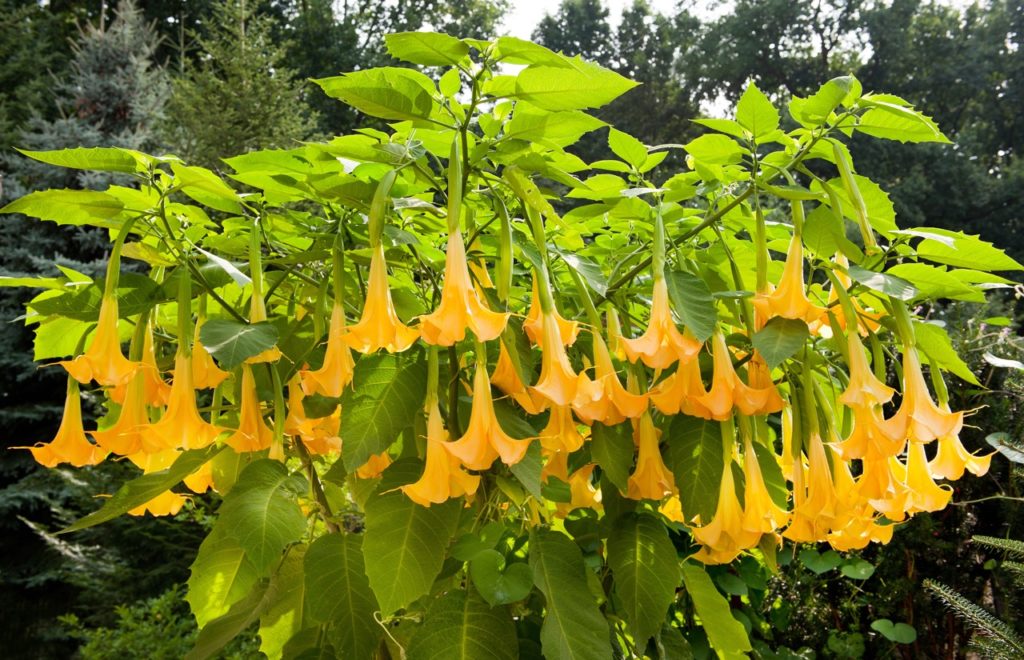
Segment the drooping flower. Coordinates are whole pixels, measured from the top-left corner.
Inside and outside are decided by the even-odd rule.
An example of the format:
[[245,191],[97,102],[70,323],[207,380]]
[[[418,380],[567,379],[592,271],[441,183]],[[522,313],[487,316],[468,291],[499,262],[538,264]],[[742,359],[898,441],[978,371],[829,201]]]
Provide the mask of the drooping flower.
[[413,501],[423,506],[444,502],[451,498],[475,494],[481,477],[464,472],[458,459],[445,449],[451,438],[444,426],[436,398],[428,408],[426,447],[426,460],[423,474],[419,480],[412,484],[402,486],[401,490]]
[[952,480],[956,480],[962,477],[965,470],[977,476],[982,476],[988,472],[993,454],[983,455],[978,455],[968,452],[961,442],[957,434],[948,434],[940,437],[937,442],[938,447],[935,457],[929,464],[929,470],[933,476]]
[[139,371],[134,375],[125,388],[126,392],[116,422],[108,428],[90,432],[96,443],[106,450],[124,457],[136,453],[143,449],[144,432],[150,423],[146,407],[143,372]]
[[191,357],[180,350],[176,358],[173,381],[167,409],[159,421],[143,429],[142,441],[144,450],[153,454],[163,449],[181,449],[185,450],[202,448],[212,444],[222,430],[203,419],[197,408],[191,372]]
[[71,376],[81,383],[86,384],[94,380],[102,386],[113,387],[127,383],[138,368],[138,364],[127,359],[122,352],[118,331],[118,301],[114,295],[104,295],[101,301],[99,317],[94,336],[85,352],[69,361],[59,362]]
[[710,419],[723,421],[731,417],[734,403],[733,393],[739,383],[739,379],[733,366],[731,353],[726,344],[724,335],[720,332],[716,332],[712,340],[713,370],[712,386],[704,395],[699,397],[699,403],[707,410]]
[[[869,332],[875,332],[881,327],[879,322],[883,314],[868,312],[857,299],[851,296],[850,301],[856,316],[854,320],[854,326],[860,335],[865,335]],[[850,327],[845,307],[839,304],[840,298],[838,293],[833,286],[830,290],[828,301],[839,327],[845,331],[849,331]],[[833,258],[833,263],[841,267],[832,271],[839,283],[846,289],[850,288],[852,281],[842,270],[849,267],[848,258],[838,251]],[[823,318],[810,326],[810,332],[825,337],[831,337],[832,329],[827,319]]]
[[540,434],[540,441],[543,448],[552,451],[571,453],[579,449],[583,444],[584,440],[578,428],[570,407],[566,406],[551,406],[549,420],[547,424]]
[[392,299],[387,277],[387,267],[382,244],[378,245],[372,254],[366,296],[366,300],[360,321],[349,328],[344,337],[345,342],[354,350],[365,354],[384,349],[392,353],[407,350],[419,336],[418,331],[405,325],[398,319]]
[[769,414],[781,411],[785,405],[771,376],[771,372],[763,356],[755,349],[746,365],[747,375],[747,384],[738,382],[734,396],[737,408],[745,415]]
[[849,385],[839,397],[839,402],[850,407],[879,405],[889,402],[896,391],[887,386],[875,376],[867,361],[863,344],[858,334],[853,331],[847,334],[849,361]]
[[200,339],[200,331],[202,324],[202,319],[195,326],[192,349],[192,370],[193,384],[196,389],[211,389],[216,387],[228,377],[229,373],[219,368],[213,358]]
[[801,237],[795,233],[791,240],[779,285],[772,291],[761,291],[753,298],[753,304],[758,314],[759,319],[765,322],[771,318],[778,317],[802,320],[809,324],[817,323],[827,313],[823,307],[813,303],[807,298],[803,271],[804,263]]
[[596,464],[590,463],[575,470],[568,478],[568,483],[570,487],[571,498],[569,503],[557,503],[557,517],[564,517],[573,510],[581,508],[591,508],[598,512],[602,510],[600,490],[593,486],[592,477]]
[[496,417],[486,367],[482,362],[478,362],[474,378],[472,405],[470,420],[464,434],[459,440],[445,444],[444,447],[466,467],[473,470],[487,470],[499,455],[505,464],[512,465],[523,459],[531,441],[527,439],[516,439],[505,433]]
[[634,426],[634,438],[638,447],[638,452],[635,470],[629,478],[628,483],[627,497],[631,499],[643,499],[660,500],[675,491],[674,476],[664,464],[659,447],[659,432],[655,427],[649,412],[645,412]]
[[763,476],[752,442],[748,436],[745,441],[743,461],[745,477],[745,483],[743,513],[743,527],[746,531],[764,533],[771,533],[783,527],[788,522],[789,514],[775,503],[768,491]]
[[299,373],[288,382],[288,411],[284,424],[284,433],[300,439],[311,454],[318,455],[327,455],[341,451],[340,426],[340,406],[336,406],[332,413],[324,417],[307,418],[303,402],[304,395]]
[[903,451],[906,443],[905,431],[897,425],[892,424],[883,418],[881,406],[858,406],[853,409],[853,423],[850,433],[843,442],[836,444],[836,449],[845,460],[857,458],[866,459],[880,459],[898,455]]
[[73,378],[69,378],[62,420],[54,439],[49,443],[28,447],[36,461],[46,467],[51,468],[62,463],[68,463],[76,467],[99,464],[107,456],[108,451],[88,440],[84,431],[78,383]]
[[543,313],[542,362],[541,371],[538,383],[530,389],[532,393],[553,405],[560,406],[571,405],[576,395],[578,378],[571,365],[560,338],[557,322],[552,313]]
[[[250,323],[253,324],[267,321],[267,314],[265,302],[263,298],[259,293],[254,291],[254,294],[251,299]],[[270,362],[275,362],[281,359],[282,354],[278,346],[274,345],[258,354],[244,360],[248,364],[254,364]]]
[[[137,368],[143,374],[143,385],[145,401],[152,406],[163,406],[168,403],[171,387],[163,379],[156,361],[152,328],[151,324],[147,324],[143,334],[143,342],[141,358]],[[109,389],[109,395],[112,400],[118,403],[123,403],[126,395],[127,384],[130,380]]]
[[425,342],[435,345],[451,346],[465,338],[466,328],[471,329],[478,340],[484,342],[497,338],[505,328],[509,314],[496,312],[487,309],[480,300],[470,278],[462,236],[457,230],[449,234],[444,282],[439,306],[434,312],[420,317],[420,332]]
[[790,525],[782,535],[795,542],[817,542],[825,539],[831,529],[836,513],[836,496],[832,474],[823,442],[817,431],[810,433],[807,448],[809,461],[807,465],[798,464],[794,465],[794,478],[793,482],[794,504]]
[[207,461],[194,472],[183,479],[184,484],[194,493],[201,494],[206,492],[211,489],[215,489],[214,479],[211,461]]
[[907,508],[907,513],[926,512],[938,511],[946,507],[952,497],[952,489],[948,486],[940,486],[936,484],[929,472],[929,467],[923,442],[912,441],[908,442],[905,484],[910,495]]
[[693,536],[703,546],[692,558],[707,564],[718,564],[731,562],[743,551],[755,546],[761,538],[761,531],[749,531],[744,524],[744,513],[736,493],[730,458],[724,467],[715,514],[711,521],[701,526],[691,528]]
[[499,358],[491,378],[491,383],[504,393],[509,396],[529,414],[533,415],[541,413],[546,406],[546,401],[540,400],[534,394],[523,382],[514,364],[503,339],[500,343],[500,351]]
[[[533,280],[530,308],[523,324],[523,329],[534,345],[541,345],[543,340],[543,315],[540,302],[538,283],[535,276]],[[579,323],[565,319],[558,313],[556,308],[552,313],[556,321],[559,336],[563,345],[570,346],[575,342],[579,331]]]
[[707,393],[702,380],[699,360],[693,359],[680,362],[675,372],[658,383],[649,393],[649,400],[658,410],[667,415],[683,414],[708,419],[712,419],[712,412],[704,405],[703,400]]
[[688,361],[695,357],[700,350],[701,344],[695,339],[680,332],[672,317],[669,302],[667,284],[663,277],[655,277],[654,282],[650,317],[648,326],[644,334],[634,339],[620,338],[620,344],[631,362],[642,361],[649,367],[655,369],[664,369],[678,361]]
[[356,476],[360,479],[374,479],[380,477],[387,468],[393,463],[390,454],[386,450],[378,454],[371,455],[364,465],[360,467],[356,470]]
[[959,433],[963,420],[963,412],[954,413],[940,408],[933,400],[924,379],[918,354],[915,348],[906,346],[903,356],[903,397],[900,407],[894,416],[887,421],[893,435],[904,433],[906,438],[919,442],[927,442],[943,436]]
[[343,307],[337,302],[333,305],[324,359],[321,367],[314,371],[304,369],[300,372],[302,388],[306,395],[319,394],[326,397],[335,398],[340,397],[345,386],[351,382],[354,369],[354,363],[349,346],[342,340],[345,333],[345,319]]
[[612,362],[610,353],[601,335],[595,331],[593,335],[593,348],[595,377],[591,381],[584,373],[580,373],[575,397],[572,405],[574,410],[583,422],[590,424],[596,421],[609,425],[617,424],[628,418],[634,419],[640,417],[647,407],[647,396],[634,394],[626,390],[619,379]]
[[837,501],[836,514],[827,538],[830,545],[837,551],[846,551],[862,549],[872,542],[886,542],[892,537],[893,525],[879,525],[876,515],[869,502],[863,499],[861,492],[853,477],[848,464],[833,452],[833,465],[834,487]]
[[234,433],[224,441],[238,453],[259,451],[270,448],[273,441],[273,432],[267,425],[264,420],[254,378],[250,365],[243,365],[242,372],[239,415],[238,426]]
[[[177,514],[187,501],[186,497],[170,490],[166,490],[143,504],[128,511],[129,516],[142,516],[148,513],[157,517]],[[145,475],[169,468],[180,454],[176,449],[165,449],[154,453],[138,453],[127,456]]]

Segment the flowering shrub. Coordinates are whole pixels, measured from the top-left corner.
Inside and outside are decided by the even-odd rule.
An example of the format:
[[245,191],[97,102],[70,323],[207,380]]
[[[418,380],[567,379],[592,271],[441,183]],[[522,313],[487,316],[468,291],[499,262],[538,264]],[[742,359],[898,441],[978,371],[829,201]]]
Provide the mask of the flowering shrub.
[[[27,322],[36,326],[36,360],[59,360],[69,377],[64,419],[56,439],[27,448],[46,467],[127,458],[144,472],[67,532],[124,515],[174,515],[193,494],[213,489],[223,497],[218,518],[193,567],[188,599],[201,630],[192,656],[205,658],[258,619],[261,650],[269,656],[467,658],[537,655],[553,658],[672,657],[684,642],[677,629],[696,612],[713,650],[728,657],[752,650],[746,634],[701,564],[729,563],[748,552],[771,565],[782,538],[846,551],[888,541],[906,517],[947,506],[952,489],[939,482],[986,472],[990,458],[967,453],[957,438],[966,412],[950,410],[944,373],[977,384],[941,326],[915,320],[915,310],[939,298],[984,301],[984,291],[1009,282],[992,273],[1022,266],[977,237],[931,228],[899,229],[887,194],[855,170],[845,141],[856,134],[908,142],[946,142],[937,125],[895,95],[865,93],[852,76],[830,80],[811,97],[791,99],[786,132],[778,110],[751,82],[731,118],[698,121],[712,131],[685,145],[650,146],[609,127],[610,159],[586,163],[565,148],[605,123],[584,112],[626,93],[635,83],[593,64],[508,36],[493,42],[405,32],[387,38],[393,56],[441,72],[435,79],[408,67],[370,69],[317,81],[326,93],[388,124],[318,143],[228,157],[226,177],[174,158],[112,148],[23,153],[52,165],[129,173],[139,185],[96,191],[51,190],[29,194],[3,209],[63,224],[105,227],[114,241],[107,276],[95,282],[65,268],[63,278],[5,282],[44,289],[28,306]],[[95,430],[82,427],[81,386],[104,398],[108,412]],[[683,172],[658,169],[673,148],[686,154]],[[141,263],[147,274],[121,270],[122,258]]]

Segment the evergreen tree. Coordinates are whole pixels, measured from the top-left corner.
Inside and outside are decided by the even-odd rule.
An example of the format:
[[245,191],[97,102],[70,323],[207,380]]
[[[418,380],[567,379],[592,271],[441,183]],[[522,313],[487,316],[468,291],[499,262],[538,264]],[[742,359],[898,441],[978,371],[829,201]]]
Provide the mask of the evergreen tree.
[[611,28],[608,22],[609,13],[600,0],[562,0],[555,15],[546,14],[540,22],[532,35],[534,40],[553,50],[562,52],[568,55],[580,55],[584,58],[606,66],[610,65],[615,55],[615,48]]

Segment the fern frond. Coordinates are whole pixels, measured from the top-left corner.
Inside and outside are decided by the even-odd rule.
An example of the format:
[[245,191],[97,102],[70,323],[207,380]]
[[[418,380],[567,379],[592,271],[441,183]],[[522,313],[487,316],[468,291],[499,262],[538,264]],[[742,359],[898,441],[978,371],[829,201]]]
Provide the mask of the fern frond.
[[1012,539],[1006,539],[979,535],[972,537],[972,541],[987,547],[1003,551],[1015,557],[1024,559],[1024,541]]
[[978,657],[988,660],[1019,660],[1019,656],[1015,655],[1013,651],[1006,646],[999,640],[981,635],[974,635],[967,646],[967,651],[976,653]]
[[923,583],[924,587],[933,594],[977,632],[990,638],[1004,647],[1011,657],[1019,658],[1024,657],[1024,639],[1015,632],[1009,625],[1002,621],[980,606],[974,603],[947,585],[926,578]]

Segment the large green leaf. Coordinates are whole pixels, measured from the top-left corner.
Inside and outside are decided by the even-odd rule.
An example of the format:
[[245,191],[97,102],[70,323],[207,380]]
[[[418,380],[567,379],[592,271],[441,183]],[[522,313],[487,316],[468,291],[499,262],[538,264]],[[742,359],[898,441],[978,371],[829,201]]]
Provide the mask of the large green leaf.
[[855,281],[871,289],[901,300],[912,300],[917,294],[917,289],[909,282],[893,275],[871,271],[856,265],[849,265],[848,270],[849,276]]
[[423,622],[414,633],[407,649],[408,660],[476,660],[482,658],[498,660],[514,660],[519,656],[515,625],[510,612],[504,607],[490,607],[477,593],[454,589],[435,601],[427,612]]
[[352,387],[346,389],[341,400],[342,411],[341,435],[344,439],[343,456],[345,467],[351,472],[363,465],[370,457],[387,449],[405,428],[409,427],[420,410],[426,393],[427,366],[421,355],[415,354],[400,356],[389,354],[370,355],[363,357],[356,363]]
[[934,262],[957,267],[993,271],[1024,270],[1024,266],[1000,249],[976,236],[937,228],[918,228],[918,234],[926,238],[915,248],[919,256]]
[[642,167],[647,159],[648,153],[647,147],[637,139],[627,133],[611,128],[608,137],[608,144],[613,153],[624,161],[636,168]]
[[63,530],[62,534],[81,530],[108,521],[142,505],[178,484],[186,477],[193,473],[223,449],[212,445],[206,448],[187,451],[180,454],[171,466],[165,469],[145,474],[121,486],[115,494],[107,500],[100,509],[82,518]]
[[[543,467],[543,461],[539,442],[532,442],[521,461],[509,467],[512,473],[524,488],[538,501],[543,499],[542,493],[541,474]],[[503,428],[510,429],[507,424],[502,423]],[[496,412],[499,410],[496,403]],[[502,419],[499,413],[498,420]],[[509,432],[515,437],[514,433]]]
[[778,129],[780,120],[779,113],[765,94],[751,81],[738,102],[736,114],[736,121],[753,134],[755,138],[766,135]]
[[226,213],[242,213],[239,194],[212,171],[206,168],[195,166],[187,166],[180,162],[172,162],[171,167],[177,180],[176,184],[182,193],[201,204]]
[[723,165],[739,163],[745,151],[736,141],[725,135],[717,134],[707,134],[698,137],[688,143],[684,147],[685,151],[696,160],[708,165]]
[[303,475],[289,473],[285,465],[275,460],[263,459],[253,462],[245,468],[219,510],[220,518],[218,524],[226,527],[230,536],[237,540],[249,559],[258,570],[263,571],[280,558],[285,546],[300,539],[306,530],[306,519],[297,501],[297,496],[305,491],[307,484]]
[[230,319],[209,319],[200,328],[200,338],[206,350],[215,357],[220,365],[226,369],[233,369],[249,358],[259,354],[275,345],[278,339],[278,332],[275,326],[268,322],[248,324]]
[[943,268],[921,263],[901,263],[888,269],[887,274],[900,278],[911,283],[917,289],[918,297],[929,298],[942,298],[969,299],[983,295],[962,282]]
[[113,196],[103,192],[83,190],[52,189],[29,193],[9,203],[0,210],[0,214],[8,214],[19,213],[32,217],[55,222],[60,225],[90,225],[102,227],[115,228],[121,225],[112,219],[124,210],[124,203]]
[[666,281],[675,312],[699,341],[704,342],[713,334],[717,321],[717,312],[711,292],[704,280],[686,271],[673,271],[666,274]]
[[260,617],[259,636],[261,641],[259,650],[271,660],[279,660],[282,656],[286,643],[305,628],[305,597],[306,581],[304,577],[304,558],[306,546],[297,546],[290,549],[273,579],[279,586],[273,593],[273,597]]
[[857,130],[873,137],[914,143],[927,142],[949,143],[950,141],[932,119],[910,107],[909,103],[898,97],[885,94],[873,94],[862,97],[860,104],[870,108],[859,119],[856,125]]
[[154,159],[138,151],[113,147],[86,148],[78,147],[48,151],[37,151],[18,149],[19,152],[28,157],[47,164],[76,169],[130,173],[146,171],[147,167]]
[[328,534],[313,542],[305,555],[305,571],[307,614],[311,622],[329,624],[328,636],[340,657],[353,658],[371,657],[384,631],[372,616],[379,608],[365,573],[362,549],[363,537],[352,534]]
[[470,577],[483,598],[492,606],[508,604],[523,600],[530,592],[533,585],[531,570],[527,564],[520,562],[507,563],[504,555],[494,549],[484,549],[476,554],[470,562]]
[[443,564],[446,549],[455,531],[462,505],[460,501],[452,500],[443,504],[426,507],[416,504],[399,491],[375,494],[366,505],[365,520],[366,530],[362,548],[366,573],[383,615],[390,615],[428,593]]
[[660,520],[649,514],[626,513],[617,520],[607,542],[607,557],[615,582],[615,591],[624,610],[625,617],[639,647],[645,647],[648,639],[657,634],[666,618],[668,609],[675,597],[675,591],[680,581],[677,554],[664,525]]
[[203,628],[211,621],[227,613],[231,606],[246,596],[260,576],[236,540],[226,533],[225,525],[216,525],[200,546],[199,551],[192,565],[188,586],[187,600],[199,627]]
[[720,423],[682,415],[674,416],[668,431],[668,463],[673,473],[679,492],[680,501],[685,515],[689,518],[699,515],[701,520],[706,523],[711,520],[716,510],[724,462],[722,446]]
[[458,39],[447,34],[432,32],[400,32],[385,35],[385,44],[389,53],[397,59],[416,64],[431,66],[438,66],[455,65],[469,54],[469,46]]
[[591,438],[590,447],[591,455],[606,477],[623,493],[627,492],[629,475],[633,464],[635,446],[632,437],[632,430],[628,424],[621,424],[610,427],[600,423],[594,423],[591,429]]
[[704,568],[690,563],[683,563],[682,568],[682,576],[687,592],[693,601],[702,626],[707,635],[712,648],[723,658],[740,658],[752,650],[746,630],[742,624],[733,617],[727,600],[717,589]]
[[779,317],[774,317],[768,321],[762,329],[754,334],[752,338],[752,344],[763,356],[769,368],[773,369],[784,361],[797,353],[805,344],[810,335],[806,323],[798,319],[790,319]]
[[573,59],[573,66],[569,68],[545,65],[529,67],[516,76],[514,96],[545,110],[580,110],[603,106],[639,84],[612,71],[591,63]]
[[527,110],[525,105],[520,105],[512,118],[505,126],[505,138],[531,141],[558,147],[565,147],[576,142],[586,133],[602,127],[605,123],[580,111],[542,112]]
[[921,322],[913,322],[917,345],[928,357],[933,365],[956,375],[965,381],[974,385],[981,385],[976,377],[954,348],[948,334],[944,328],[933,323]]
[[340,76],[315,80],[329,97],[337,98],[368,115],[393,120],[419,120],[429,118],[435,106],[432,97],[434,84],[426,75],[410,69],[393,67],[383,67],[348,73]]
[[585,567],[580,549],[567,535],[549,529],[535,528],[531,533],[529,549],[529,561],[536,585],[545,596],[545,616],[541,631],[541,639],[544,656],[547,660],[610,660],[612,656],[608,623],[601,613],[589,589]]
[[260,580],[252,588],[245,597],[233,604],[225,614],[211,621],[200,630],[192,650],[185,656],[185,660],[205,660],[212,657],[228,643],[257,620],[273,600],[277,589],[280,585],[271,580]]

